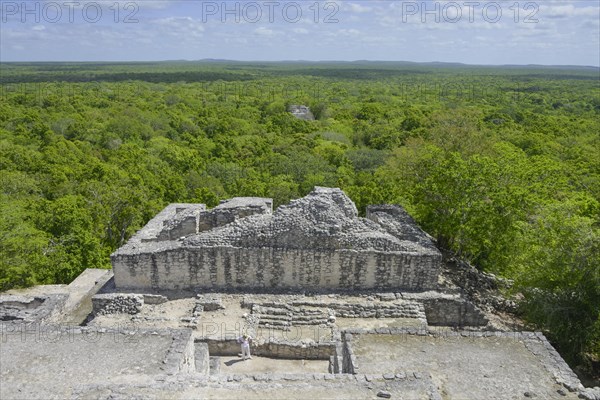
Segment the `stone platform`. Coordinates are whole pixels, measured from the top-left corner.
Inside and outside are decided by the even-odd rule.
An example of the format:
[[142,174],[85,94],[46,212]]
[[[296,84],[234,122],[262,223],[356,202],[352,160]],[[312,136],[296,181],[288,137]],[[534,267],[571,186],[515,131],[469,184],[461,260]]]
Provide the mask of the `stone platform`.
[[[69,285],[42,286],[0,294],[0,399],[174,399],[355,398],[430,399],[600,399],[600,388],[586,388],[541,333],[522,332],[517,322],[505,312],[515,308],[499,293],[500,281],[473,268],[459,270],[459,263],[444,261],[434,242],[401,207],[392,205],[369,206],[363,219],[350,199],[340,189],[316,188],[309,195],[273,211],[271,198],[234,198],[209,211],[201,204],[171,204],[111,256],[114,271],[88,270]],[[244,333],[251,334],[253,360],[241,361],[238,337]]]

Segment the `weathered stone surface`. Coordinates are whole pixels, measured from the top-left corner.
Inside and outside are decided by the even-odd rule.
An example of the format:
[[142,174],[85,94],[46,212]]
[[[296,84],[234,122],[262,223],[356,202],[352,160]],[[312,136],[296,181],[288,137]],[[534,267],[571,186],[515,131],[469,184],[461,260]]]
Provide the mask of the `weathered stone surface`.
[[488,321],[484,313],[471,303],[462,298],[430,297],[432,298],[423,298],[423,302],[428,323],[431,325],[452,326],[485,326]]
[[202,232],[211,230],[215,228],[229,224],[238,219],[244,218],[253,215],[271,214],[273,201],[269,198],[241,197],[237,197],[228,200],[222,201],[220,205],[209,211],[199,213],[198,226],[197,232]]
[[[380,293],[371,296],[368,292],[351,296],[347,294],[329,295],[202,293],[204,305],[219,302],[226,309],[209,312],[199,318],[218,330],[196,330],[193,337],[172,331],[165,336],[158,327],[163,321],[146,321],[152,328],[126,315],[111,315],[97,318],[117,323],[90,327],[72,327],[63,331],[56,325],[29,324],[24,328],[0,323],[0,365],[2,380],[0,398],[193,398],[204,397],[235,398],[242,392],[256,390],[257,396],[265,397],[265,389],[279,387],[276,398],[305,398],[320,384],[323,390],[318,399],[334,392],[336,398],[372,398],[381,390],[389,392],[392,398],[414,398],[437,399],[447,398],[486,399],[524,398],[526,392],[533,398],[594,399],[593,391],[585,389],[541,334],[530,332],[457,331],[448,329],[383,326],[338,330],[328,326],[332,335],[299,335],[299,329],[291,333],[272,336],[265,330],[255,336],[252,348],[253,361],[239,362],[240,345],[236,340],[240,327],[231,320],[231,314],[268,310],[268,316],[287,318],[291,312],[294,321],[312,320],[317,316],[327,316],[340,310],[361,312],[370,307],[379,310],[405,309],[423,315],[423,302],[436,296],[430,292],[419,293],[405,292],[404,297],[393,301],[380,301]],[[143,308],[141,316],[148,312],[175,312],[177,307],[187,310],[188,320],[198,298],[192,297]],[[92,365],[86,360],[93,352],[95,359]],[[456,294],[441,295],[437,297],[452,299]],[[95,373],[94,367],[110,370]],[[110,326],[118,326],[120,331],[111,330]],[[158,387],[168,381],[162,392]],[[357,327],[366,320],[356,320]],[[293,385],[304,385],[296,390]]]
[[201,312],[204,311],[213,311],[217,310],[224,309],[222,302],[221,296],[218,294],[197,294],[196,305],[195,311]]
[[107,294],[97,294],[92,297],[93,313],[97,315],[114,314],[118,313],[135,314],[139,313],[144,303],[144,295],[134,294],[109,293]]
[[69,295],[68,294],[50,294],[42,296],[29,296],[5,294],[0,295],[0,321],[31,322],[42,322],[61,312]]
[[[562,398],[557,392],[561,387],[559,379],[571,379],[572,372],[568,370],[555,371],[560,365],[544,347],[545,338],[541,335],[529,332],[494,332],[494,336],[486,337],[468,331],[456,332],[458,336],[452,336],[446,331],[429,331],[427,336],[421,336],[406,330],[399,330],[389,335],[382,335],[373,330],[367,333],[353,336],[352,346],[356,360],[353,364],[360,366],[361,374],[375,374],[381,371],[385,380],[385,375],[393,373],[407,376],[406,380],[443,382],[443,398],[477,399],[542,398],[547,399]],[[572,393],[565,393],[564,398],[572,399],[586,392],[581,386]],[[433,395],[429,398],[440,398],[437,388],[433,385],[428,391]]]
[[44,303],[45,298],[41,297],[35,297],[12,295],[0,295],[0,321],[19,320],[23,320],[32,313],[26,310],[34,310]]
[[[317,188],[306,197],[293,201],[270,214],[265,199],[234,199],[215,209],[241,212],[233,221],[179,240],[159,242],[148,240],[142,241],[137,238],[152,236],[142,231],[112,256],[116,286],[122,288],[181,289],[188,288],[232,288],[245,289],[302,288],[350,290],[368,288],[398,288],[421,290],[436,287],[442,256],[426,235],[414,225],[410,228],[402,227],[406,223],[413,223],[402,209],[396,206],[377,206],[369,214],[372,219],[359,218],[355,205],[340,189]],[[253,207],[262,202],[261,213],[246,216],[245,211],[249,203]],[[159,222],[154,220],[149,224],[152,231]]]
[[596,387],[592,388],[586,388],[581,391],[579,395],[579,398],[587,400],[600,400],[600,387]]
[[181,237],[198,233],[198,222],[200,213],[206,209],[205,204],[190,204],[188,208],[182,206],[176,207],[176,214],[172,217],[163,221],[163,227],[157,238],[159,240],[175,240]]
[[70,399],[75,385],[99,383],[110,384],[120,382],[132,384],[136,381],[136,377],[151,376],[169,376],[177,374],[187,374],[195,370],[194,359],[194,342],[190,331],[159,330],[154,332],[135,330],[130,332],[126,330],[91,329],[86,327],[60,327],[52,325],[36,325],[37,332],[24,335],[22,330],[7,331],[3,329],[0,344],[0,399]]
[[512,285],[512,281],[500,278],[494,275],[480,271],[472,265],[462,260],[457,259],[451,254],[445,252],[443,255],[443,261],[442,278],[447,281],[444,290],[449,290],[448,286],[453,286],[459,289],[466,299],[483,309],[489,311],[496,311],[514,313],[517,309],[517,305],[515,301],[505,298],[500,294],[499,289],[508,288]]
[[162,304],[168,301],[168,298],[162,295],[144,294],[143,296],[144,304]]
[[366,217],[382,226],[388,233],[402,241],[407,248],[411,248],[417,251],[422,251],[422,248],[426,248],[437,253],[432,237],[419,228],[411,216],[401,207],[393,205],[372,205],[367,207],[366,213]]

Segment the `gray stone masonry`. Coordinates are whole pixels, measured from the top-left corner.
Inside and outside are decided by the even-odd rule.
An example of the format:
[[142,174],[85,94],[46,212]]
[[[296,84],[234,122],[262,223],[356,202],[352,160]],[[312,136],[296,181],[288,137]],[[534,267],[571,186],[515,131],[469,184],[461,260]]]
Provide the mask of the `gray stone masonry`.
[[107,294],[97,294],[92,297],[93,313],[95,315],[100,315],[121,313],[136,314],[140,312],[142,307],[144,304],[144,295],[136,294],[128,294],[111,293]]
[[201,306],[203,311],[212,311],[224,309],[224,307],[222,304],[222,299],[220,294],[198,294],[196,301],[196,306]]
[[[360,218],[353,202],[339,189],[317,187],[306,197],[295,200],[271,213],[269,199],[235,198],[208,212],[200,211],[198,232],[176,240],[158,241],[164,221],[173,218],[177,208],[190,209],[198,205],[172,205],[168,207],[111,256],[117,289],[181,290],[186,289],[262,290],[303,290],[307,288],[316,291],[375,289],[398,289],[418,291],[436,288],[441,264],[441,255],[426,234],[421,231],[399,206],[377,206],[369,209],[369,218]],[[225,210],[231,221],[218,217]],[[201,222],[204,214],[213,216],[206,218],[206,226]]]
[[310,325],[324,325],[331,326],[336,322],[336,317],[353,318],[413,318],[421,320],[424,326],[427,322],[424,309],[422,303],[401,300],[389,303],[360,302],[362,303],[305,301],[292,301],[286,303],[274,302],[262,302],[249,305],[253,315],[258,316],[258,325],[270,328],[288,330],[293,326]]
[[13,321],[18,323],[23,322],[44,322],[52,317],[61,313],[68,298],[68,294],[64,293],[51,294],[40,296],[28,296],[5,294],[0,294],[0,321]]
[[394,205],[372,205],[367,207],[366,214],[366,218],[371,220],[381,225],[387,232],[401,240],[408,249],[414,245],[416,252],[422,248],[427,248],[433,251],[437,251],[432,237],[419,228],[411,216],[401,207]]
[[198,222],[200,213],[206,209],[205,204],[195,204],[188,207],[181,207],[183,206],[176,207],[176,214],[163,222],[163,228],[157,238],[159,240],[175,240],[181,237],[198,233]]
[[[329,360],[332,355],[335,355],[336,347],[336,343],[332,341],[328,342],[316,342],[308,340],[299,341],[295,340],[288,340],[273,338],[268,338],[268,340],[252,343],[252,354],[258,356],[266,356],[271,358],[317,360]],[[198,343],[206,343],[211,357],[214,356],[237,356],[240,352],[240,346],[235,336],[230,337],[210,338],[209,337],[196,339]]]
[[205,343],[198,342],[200,343],[195,343],[195,364],[196,372],[204,375],[208,375],[210,367],[209,352],[208,345]]
[[198,226],[198,232],[208,231],[215,228],[229,224],[238,219],[247,217],[251,215],[272,214],[272,199],[267,198],[241,197],[237,197],[229,200],[222,201],[220,205],[209,211],[200,212]]
[[[145,227],[139,231],[128,241],[127,245],[134,247],[139,247],[143,243],[160,241],[164,240],[168,241],[171,237],[170,230],[177,229],[178,221],[186,221],[189,217],[189,213],[199,212],[207,207],[203,204],[171,203],[151,220],[147,223]],[[194,231],[189,234],[197,232],[194,229],[188,229]],[[180,217],[176,216],[181,213]],[[190,224],[185,225],[189,227]]]

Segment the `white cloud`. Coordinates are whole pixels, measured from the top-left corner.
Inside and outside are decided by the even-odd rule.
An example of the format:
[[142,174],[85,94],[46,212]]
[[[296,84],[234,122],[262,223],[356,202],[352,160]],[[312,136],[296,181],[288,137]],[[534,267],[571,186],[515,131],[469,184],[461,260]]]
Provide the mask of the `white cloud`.
[[361,33],[359,30],[355,29],[341,29],[334,33],[335,36],[345,36],[356,37],[361,35]]
[[152,21],[151,24],[156,26],[159,28],[155,35],[164,35],[175,36],[183,40],[187,38],[193,37],[197,38],[202,37],[205,30],[203,22],[190,17],[166,17],[168,18],[157,19]]
[[348,2],[347,7],[350,12],[357,13],[366,13],[370,12],[374,9],[373,8],[368,6],[364,6],[360,4],[354,3],[349,3]]
[[260,27],[254,30],[254,34],[261,36],[274,36],[275,32],[274,30],[264,27]]
[[[515,2],[500,2],[503,14],[499,22],[491,23],[482,16],[483,1],[477,9],[471,23],[466,9],[462,8],[462,19],[456,23],[445,21],[442,14],[437,23],[435,14],[426,14],[424,23],[421,14],[403,15],[403,5],[415,3],[421,8],[423,2],[361,0],[319,2],[320,12],[318,21],[309,7],[315,3],[310,1],[300,3],[304,14],[298,23],[287,23],[277,14],[274,23],[267,23],[265,14],[259,23],[236,23],[233,19],[223,22],[217,17],[203,22],[199,1],[158,1],[132,0],[141,7],[136,15],[138,24],[113,23],[113,13],[108,9],[117,1],[122,9],[128,0],[99,0],[105,14],[98,24],[86,23],[77,10],[74,23],[65,22],[67,15],[58,23],[36,22],[32,19],[23,24],[18,15],[0,25],[1,60],[19,60],[29,59],[46,60],[103,60],[134,60],[191,58],[272,59],[298,58],[309,59],[390,59],[414,61],[458,61],[476,63],[504,63],[511,64],[544,63],[597,65],[600,56],[598,48],[600,33],[599,4],[597,0],[581,0],[569,2],[558,0],[539,1],[538,23],[525,23],[524,19],[531,13],[524,8],[525,2],[519,2],[520,12],[517,21],[511,8]],[[325,4],[334,4],[340,7],[336,16],[338,23],[326,24],[322,22],[329,10],[322,9]],[[450,0],[437,0],[440,11]],[[307,47],[305,41],[309,34],[316,39]],[[17,50],[19,46],[27,49],[27,54]],[[428,10],[434,9],[432,2],[428,2]],[[453,19],[456,14],[447,14],[448,19]],[[448,13],[457,11],[448,6]]]
[[557,5],[546,5],[542,4],[538,14],[538,18],[549,18],[562,19],[574,17],[588,17],[597,19],[599,15],[600,9],[599,7],[600,3],[594,7],[593,6],[577,7],[573,4]]

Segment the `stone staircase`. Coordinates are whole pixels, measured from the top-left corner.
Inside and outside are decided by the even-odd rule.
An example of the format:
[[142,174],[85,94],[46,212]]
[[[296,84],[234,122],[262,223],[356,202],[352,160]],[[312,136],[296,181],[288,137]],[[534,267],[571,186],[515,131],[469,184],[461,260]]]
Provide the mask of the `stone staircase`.
[[335,312],[327,308],[307,307],[296,307],[292,305],[275,303],[268,304],[254,304],[251,309],[253,315],[258,316],[258,325],[266,328],[270,328],[288,330],[293,326],[306,325],[327,325],[335,322]]
[[335,323],[336,317],[353,318],[405,318],[418,319],[426,323],[426,319],[423,304],[419,302],[407,300],[385,301],[367,301],[359,303],[309,301],[293,301],[289,303],[271,302],[254,303],[250,305],[251,314],[261,327],[287,330],[294,326],[309,325],[330,326]]

